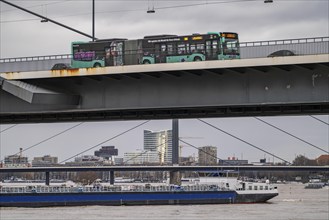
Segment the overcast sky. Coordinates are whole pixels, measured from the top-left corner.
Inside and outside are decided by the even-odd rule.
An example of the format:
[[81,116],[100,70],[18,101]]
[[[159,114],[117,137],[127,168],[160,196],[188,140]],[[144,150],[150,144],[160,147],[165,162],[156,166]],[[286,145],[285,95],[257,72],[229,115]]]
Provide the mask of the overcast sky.
[[[329,11],[328,0],[276,0],[271,4],[265,4],[263,0],[191,0],[187,1],[171,0],[96,0],[96,38],[111,38],[118,37],[132,39],[141,38],[146,35],[165,34],[179,34],[204,33],[212,31],[229,31],[239,33],[241,41],[254,41],[325,36],[329,36],[328,23],[328,15]],[[62,54],[70,53],[70,42],[80,40],[86,41],[90,39],[51,23],[41,23],[39,18],[0,2],[1,9],[0,24],[1,35],[0,48],[0,58],[32,56],[39,55]],[[52,1],[8,0],[10,2],[18,5],[91,35],[91,0],[56,0]],[[155,8],[156,13],[152,14],[146,13],[148,8]]]
[[[221,1],[201,0],[179,1],[160,0],[148,1],[138,0],[128,1],[96,0],[96,38],[110,38],[119,37],[133,39],[141,38],[146,35],[163,34],[179,34],[204,33],[212,31],[237,32],[242,42],[294,38],[329,36],[328,13],[329,9],[328,0],[276,0],[271,4],[264,4],[264,0],[252,1],[237,1],[231,0]],[[41,23],[39,18],[0,2],[0,58],[32,56],[70,53],[70,42],[78,40],[87,41],[90,39],[50,23]],[[263,149],[290,161],[299,153],[314,159],[324,153],[262,123],[253,118],[226,118],[224,119],[207,119],[213,124]],[[51,154],[63,160],[100,143],[142,122],[143,121],[126,121],[122,122],[102,122],[86,123],[23,153],[30,157]],[[194,119],[180,121],[180,137],[195,137],[184,140],[198,147],[206,145],[218,146],[218,156],[223,159],[230,156],[257,161],[264,156],[272,161],[273,157],[268,155],[226,135]],[[7,0],[13,3],[77,29],[91,35],[91,0],[51,1]],[[0,159],[7,155],[17,153],[19,147],[27,148],[74,125],[74,123],[45,124],[19,125],[4,131],[12,125],[1,125],[1,146]],[[311,143],[328,151],[329,139],[329,126],[308,116],[297,117],[266,117],[265,120]],[[171,120],[152,121],[129,133],[105,144],[118,147],[120,156],[125,152],[143,148],[143,129],[158,130],[171,129]],[[182,144],[183,155],[198,154],[195,149]],[[155,7],[156,14],[146,14],[147,9]],[[329,123],[329,116],[316,116],[322,120]],[[92,154],[98,147],[85,153]]]

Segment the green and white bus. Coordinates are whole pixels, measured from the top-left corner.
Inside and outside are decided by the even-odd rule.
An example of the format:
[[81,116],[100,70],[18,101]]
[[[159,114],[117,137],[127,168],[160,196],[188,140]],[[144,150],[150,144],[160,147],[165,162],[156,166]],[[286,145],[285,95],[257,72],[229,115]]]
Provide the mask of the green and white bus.
[[224,33],[212,32],[207,34],[196,34],[184,36],[165,35],[159,36],[148,36],[143,39],[143,58],[141,63],[145,64],[162,63],[185,62],[212,60],[240,59],[238,34],[234,33]]
[[121,39],[122,38],[98,40],[94,42],[72,42],[72,54],[73,56],[71,64],[72,68],[85,68],[111,66],[164,63],[185,62],[212,60],[219,60],[238,59],[240,58],[238,34],[225,32],[213,32],[205,34],[197,34],[181,36],[173,35],[165,35],[147,36],[142,39],[133,40]]

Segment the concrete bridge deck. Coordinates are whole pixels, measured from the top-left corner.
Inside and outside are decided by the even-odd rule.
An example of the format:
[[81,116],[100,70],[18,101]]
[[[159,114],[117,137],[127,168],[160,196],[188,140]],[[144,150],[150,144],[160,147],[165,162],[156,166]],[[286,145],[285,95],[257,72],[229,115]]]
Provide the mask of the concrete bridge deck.
[[215,117],[258,116],[275,115],[329,114],[329,54],[314,55],[215,61],[145,65],[125,66],[55,71],[13,72],[1,73],[2,80],[2,88],[0,92],[0,117],[1,123],[22,123],[72,121],[141,119]]

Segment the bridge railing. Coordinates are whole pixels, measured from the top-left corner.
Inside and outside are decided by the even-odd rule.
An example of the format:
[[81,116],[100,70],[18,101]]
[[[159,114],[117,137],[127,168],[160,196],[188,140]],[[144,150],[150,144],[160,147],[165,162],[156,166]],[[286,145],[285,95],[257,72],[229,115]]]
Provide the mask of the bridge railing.
[[263,46],[280,45],[295,44],[310,43],[323,42],[327,42],[329,41],[329,37],[317,37],[313,38],[304,38],[294,39],[276,40],[264,41],[246,42],[240,42],[240,46],[243,47],[248,47]]
[[26,57],[8,58],[4,58],[0,59],[0,63],[20,62],[38,61],[53,60],[67,59],[71,59],[72,57],[72,55],[70,54],[63,54],[59,55],[54,55],[36,56]]
[[[294,55],[298,55],[329,54],[329,37],[315,37],[313,38],[287,39],[281,40],[262,41],[248,42],[240,42],[240,54],[242,59],[256,58],[260,58],[267,57],[271,54],[278,51],[283,50],[287,50],[291,51]],[[8,58],[4,58],[0,59],[0,72],[32,71],[50,70],[54,64],[59,63],[70,63],[72,56],[71,54],[63,54],[59,55],[35,56],[28,57]]]
[[258,58],[267,57],[273,53],[282,50],[286,50],[290,51],[295,55],[304,55],[325,54],[329,54],[329,37],[318,37],[314,38],[307,38],[293,39],[277,40],[269,41],[247,42],[240,42],[240,50],[241,58]]

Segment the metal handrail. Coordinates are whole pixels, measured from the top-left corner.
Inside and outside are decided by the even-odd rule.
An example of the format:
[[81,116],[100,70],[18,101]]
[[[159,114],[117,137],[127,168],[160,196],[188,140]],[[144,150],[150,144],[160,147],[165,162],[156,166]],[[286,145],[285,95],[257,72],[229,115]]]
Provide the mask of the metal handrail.
[[327,42],[329,41],[329,37],[315,37],[313,38],[304,38],[292,39],[276,40],[264,41],[246,42],[240,42],[240,47],[249,47],[266,46],[282,45],[293,44],[297,44],[312,43]]
[[0,59],[0,63],[18,62],[36,61],[52,60],[61,59],[71,59],[72,57],[72,55],[70,54],[62,54],[58,55],[54,55],[36,56],[26,57],[8,58],[4,58]]
[[[274,40],[266,41],[244,42],[240,42],[240,47],[242,48],[249,47],[270,46],[279,45],[300,44],[314,43],[325,42],[329,42],[329,37],[315,37],[313,38],[302,38],[294,39]],[[72,58],[72,54],[61,54],[57,55],[35,56],[28,57],[6,58],[4,58],[0,59],[0,63],[22,62],[35,61],[53,60],[62,59],[70,59]]]
[[196,185],[180,186],[180,187],[172,185],[168,185],[148,186],[149,187],[139,185],[123,186],[97,186],[99,187],[87,186],[70,187],[64,186],[43,186],[9,187],[11,186],[0,187],[0,194],[15,193],[19,194],[24,193],[69,193],[67,192],[73,193],[86,192],[84,193],[91,192],[150,192],[158,192],[181,191],[226,191],[230,189],[217,186],[216,188],[214,185],[206,185],[200,184],[202,185]]
[[[222,184],[196,184],[180,186],[172,185],[151,185],[147,184],[145,185],[113,185],[109,186],[103,185],[94,185],[69,187],[67,186],[45,186],[47,185],[39,186],[21,186],[17,187],[7,186],[0,186],[0,195],[3,194],[13,193],[17,194],[28,193],[78,193],[85,192],[83,193],[104,192],[165,192],[184,191],[188,192],[195,191],[227,191],[231,190],[229,187]],[[236,190],[241,191],[247,190],[271,190],[276,189],[267,183],[248,183],[248,186],[250,186],[250,189],[243,189],[236,186]],[[253,186],[256,185],[257,187],[256,189]],[[258,189],[258,186],[263,186]]]

